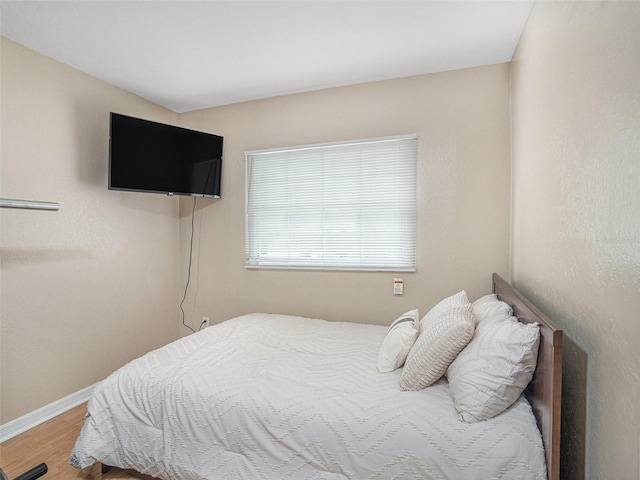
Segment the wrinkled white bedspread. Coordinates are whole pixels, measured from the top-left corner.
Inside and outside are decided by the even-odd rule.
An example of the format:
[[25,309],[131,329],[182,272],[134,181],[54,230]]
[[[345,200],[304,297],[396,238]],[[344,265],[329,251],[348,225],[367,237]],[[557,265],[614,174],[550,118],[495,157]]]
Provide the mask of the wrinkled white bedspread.
[[268,314],[249,314],[225,322],[179,340],[129,363],[96,386],[89,404],[87,418],[69,461],[78,468],[87,468],[96,462],[131,469],[166,480],[263,479],[493,479],[546,479],[543,445],[529,405],[522,396],[511,408],[494,419],[469,425],[459,420],[444,379],[419,392],[402,392],[399,388],[400,370],[383,375],[376,371],[377,353],[387,328]]

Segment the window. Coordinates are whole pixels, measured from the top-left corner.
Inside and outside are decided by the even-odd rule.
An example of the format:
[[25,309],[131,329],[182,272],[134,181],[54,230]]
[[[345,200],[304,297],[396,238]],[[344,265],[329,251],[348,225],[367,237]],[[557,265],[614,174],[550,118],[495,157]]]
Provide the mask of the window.
[[346,270],[415,271],[416,201],[416,135],[269,150],[246,152],[246,268],[286,268]]

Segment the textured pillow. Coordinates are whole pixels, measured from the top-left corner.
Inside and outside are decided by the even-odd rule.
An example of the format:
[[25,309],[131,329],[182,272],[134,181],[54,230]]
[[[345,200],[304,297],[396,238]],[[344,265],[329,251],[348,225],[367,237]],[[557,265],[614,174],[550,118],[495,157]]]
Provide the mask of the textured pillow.
[[403,365],[411,348],[415,342],[419,334],[419,311],[416,309],[405,313],[394,321],[389,328],[379,351],[377,367],[379,372],[383,373],[390,372],[395,370]]
[[422,320],[420,326],[420,334],[414,345],[409,352],[401,378],[400,385],[401,390],[420,390],[432,384],[444,375],[449,365],[472,338],[475,326],[472,306],[467,298],[466,292],[462,291],[443,300],[429,311]]
[[522,324],[514,316],[503,319],[493,319],[479,322],[474,336],[469,344],[450,365],[447,372],[451,395],[455,406],[462,420],[470,423],[489,419],[499,414],[513,404],[527,386],[531,379],[536,366],[539,341],[539,328],[537,324]]
[[477,300],[472,304],[476,322],[476,326],[485,320],[491,320],[495,319],[504,320],[512,316],[513,316],[513,310],[508,304],[498,299],[497,294],[490,294],[482,297]]

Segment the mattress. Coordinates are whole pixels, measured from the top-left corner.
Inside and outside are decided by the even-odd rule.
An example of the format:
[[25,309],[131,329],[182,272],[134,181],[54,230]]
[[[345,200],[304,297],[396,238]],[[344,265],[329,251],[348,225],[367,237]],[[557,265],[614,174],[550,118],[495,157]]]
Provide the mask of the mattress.
[[511,408],[491,420],[470,424],[461,421],[455,411],[445,378],[417,393],[399,391],[400,370],[383,374],[376,370],[377,353],[387,329],[383,327],[269,314],[250,314],[213,326],[150,353],[121,368],[96,386],[88,405],[88,414],[69,461],[82,470],[97,462],[138,471],[165,480],[240,479],[490,479],[494,478],[547,479],[542,441],[527,399],[520,397]]

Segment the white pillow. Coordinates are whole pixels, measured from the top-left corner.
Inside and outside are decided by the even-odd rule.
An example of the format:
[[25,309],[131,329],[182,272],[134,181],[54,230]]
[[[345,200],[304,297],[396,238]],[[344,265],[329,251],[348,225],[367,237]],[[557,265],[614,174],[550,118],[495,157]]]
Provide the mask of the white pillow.
[[539,328],[537,324],[522,324],[514,316],[503,319],[491,319],[479,322],[474,336],[469,344],[450,365],[447,372],[451,395],[455,406],[462,420],[470,423],[489,419],[499,414],[512,405],[530,382],[536,366],[539,341]]
[[489,294],[480,298],[473,302],[473,309],[476,321],[476,326],[484,320],[497,319],[504,320],[509,317],[513,316],[513,310],[508,304],[498,299],[497,294]]
[[401,390],[420,390],[432,384],[442,377],[453,360],[472,338],[475,326],[473,311],[465,291],[460,292],[443,300],[430,310],[421,321],[420,328],[420,334],[414,345],[409,352],[401,378],[400,385]]
[[392,372],[404,364],[409,352],[419,335],[419,311],[416,309],[405,313],[394,321],[389,328],[379,351],[377,367],[380,373]]

